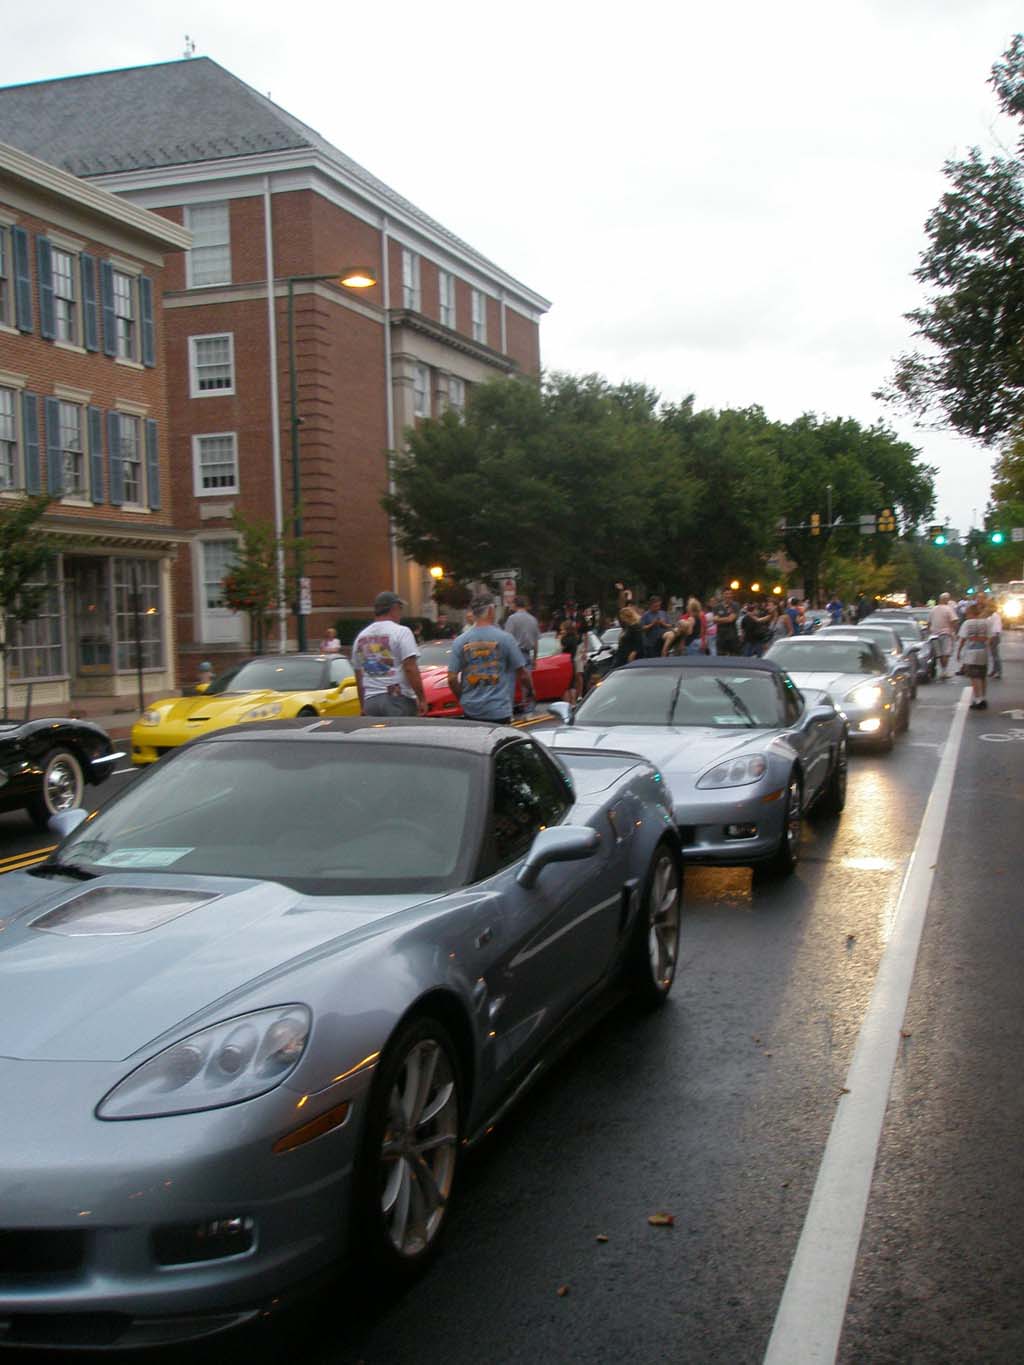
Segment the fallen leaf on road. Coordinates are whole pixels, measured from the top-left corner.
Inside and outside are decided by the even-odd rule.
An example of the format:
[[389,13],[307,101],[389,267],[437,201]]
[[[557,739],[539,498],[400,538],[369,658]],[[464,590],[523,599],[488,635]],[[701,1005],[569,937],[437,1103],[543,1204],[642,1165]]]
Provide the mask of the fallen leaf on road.
[[756,1035],[752,1035],[753,1040],[756,1044],[760,1045],[762,1041],[760,1037]]
[[851,1093],[849,1088],[845,1087],[841,1087],[839,1093],[845,1095]]
[[912,1037],[912,1032],[905,1030],[901,1029],[900,1036],[904,1039],[908,1039]]
[[784,1181],[786,1182],[782,1182],[782,1188],[785,1188],[784,1189],[789,1187],[790,1183],[789,1181]]
[[568,1285],[563,1285],[558,1288],[557,1293],[558,1297],[567,1297],[570,1291]]
[[846,937],[846,943],[851,944],[856,941],[856,935],[852,933],[848,933]]
[[674,1226],[674,1215],[667,1213],[660,1212],[649,1215],[647,1220],[650,1226]]
[[604,1234],[597,1234],[594,1240],[600,1243],[607,1243],[609,1240],[608,1236]]
[[773,1057],[773,1052],[769,1050],[763,1051],[763,1056],[768,1057]]

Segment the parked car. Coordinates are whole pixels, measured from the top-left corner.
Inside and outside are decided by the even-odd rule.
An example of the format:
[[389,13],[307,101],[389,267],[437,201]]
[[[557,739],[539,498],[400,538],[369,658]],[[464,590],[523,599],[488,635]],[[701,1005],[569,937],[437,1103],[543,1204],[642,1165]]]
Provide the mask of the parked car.
[[317,719],[235,727],[201,738],[151,768],[86,824],[80,809],[56,817],[67,835],[50,861],[0,880],[1,1169],[3,1173],[0,1314],[9,1346],[28,1334],[32,1345],[127,1347],[201,1337],[260,1315],[286,1290],[328,1272],[344,1253],[398,1282],[430,1258],[446,1220],[462,1154],[553,1061],[621,982],[648,1008],[667,999],[677,967],[682,869],[669,800],[652,766],[636,755],[551,752],[514,728],[464,723]]
[[360,708],[351,661],[338,655],[286,655],[276,654],[249,658],[216,677],[201,695],[155,700],[134,725],[131,732],[132,760],[135,765],[146,765],[197,736],[237,724],[300,716],[358,716]]
[[847,768],[847,722],[831,700],[818,690],[803,694],[777,665],[761,659],[684,655],[638,660],[615,671],[572,712],[563,703],[551,706],[564,724],[538,736],[559,753],[563,748],[638,752],[655,764],[668,786],[686,860],[724,865],[765,864],[789,873],[798,861],[803,817],[815,805],[837,815],[845,804]]
[[99,785],[107,779],[116,760],[125,756],[115,751],[109,737],[103,729],[89,722],[70,718],[39,718],[25,721],[0,721],[0,811],[26,809],[39,828],[45,829],[51,816],[80,805],[87,785]]
[[909,704],[908,692],[903,680],[893,676],[888,659],[875,642],[855,636],[820,632],[810,637],[795,637],[774,642],[764,657],[785,670],[798,687],[818,689],[826,694],[847,718],[850,742],[892,750],[895,735],[903,726]]
[[[448,685],[447,676],[451,661],[452,641],[437,641],[421,646],[418,659],[429,715],[458,718],[463,714],[461,705]],[[572,683],[573,660],[562,650],[557,635],[546,633],[539,637],[537,656],[530,673],[537,702],[545,703],[562,697]],[[517,709],[523,700],[517,686],[515,698]]]
[[917,684],[926,684],[933,680],[937,673],[939,654],[936,639],[929,634],[927,627],[919,624],[918,613],[901,610],[885,609],[872,614],[871,623],[889,625],[897,632],[906,653],[912,651],[916,654]]
[[916,699],[919,662],[919,646],[917,642],[906,644],[890,621],[877,623],[870,619],[854,625],[825,627],[819,634],[826,636],[837,634],[869,640],[876,644],[885,655],[891,672],[902,684],[906,692],[906,709],[900,723],[901,729],[909,725],[910,702]]

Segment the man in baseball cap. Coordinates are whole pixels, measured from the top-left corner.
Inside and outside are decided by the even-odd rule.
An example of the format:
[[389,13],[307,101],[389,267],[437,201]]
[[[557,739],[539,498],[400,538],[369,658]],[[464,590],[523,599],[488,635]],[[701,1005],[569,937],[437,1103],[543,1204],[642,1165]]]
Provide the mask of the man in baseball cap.
[[417,660],[418,648],[412,631],[399,622],[404,600],[393,591],[381,591],[374,600],[375,621],[360,632],[354,643],[351,657],[363,715],[381,717],[426,715],[427,706]]

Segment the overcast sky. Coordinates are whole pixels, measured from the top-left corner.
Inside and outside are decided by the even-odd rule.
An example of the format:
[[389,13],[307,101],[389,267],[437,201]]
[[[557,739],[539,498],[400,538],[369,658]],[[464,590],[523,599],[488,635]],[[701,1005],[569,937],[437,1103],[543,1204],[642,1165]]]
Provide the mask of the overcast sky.
[[506,6],[461,0],[393,1],[384,9],[312,2],[291,7],[254,0],[106,1],[102,14],[65,0],[22,10],[4,35],[4,84],[175,59],[190,34],[196,47],[296,115],[553,303],[540,332],[545,366],[645,382],[673,401],[692,393],[701,407],[761,405],[770,417],[789,421],[804,411],[888,422],[939,467],[939,513],[961,530],[984,513],[992,456],[966,439],[918,430],[871,399],[911,335],[902,314],[922,300],[912,273],[925,240],[923,222],[943,191],[942,163],[973,145],[1012,147],[1016,128],[999,123],[988,71],[1022,23],[1020,7],[1005,0],[733,0],[732,4],[527,0]]

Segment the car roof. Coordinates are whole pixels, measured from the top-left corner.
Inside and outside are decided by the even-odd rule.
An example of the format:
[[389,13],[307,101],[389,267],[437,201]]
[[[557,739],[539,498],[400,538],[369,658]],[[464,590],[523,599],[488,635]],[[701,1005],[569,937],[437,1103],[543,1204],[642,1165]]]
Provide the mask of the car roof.
[[781,672],[779,666],[773,661],[756,657],[728,656],[718,656],[695,654],[685,654],[662,657],[638,659],[624,666],[627,670],[656,667],[679,668],[721,668],[730,671],[752,671]]
[[449,749],[478,754],[488,754],[511,738],[527,739],[520,730],[504,725],[481,721],[411,717],[405,718],[344,717],[340,718],[300,718],[230,727],[197,738],[194,743],[242,740],[246,742],[287,738],[300,742],[350,742]]

